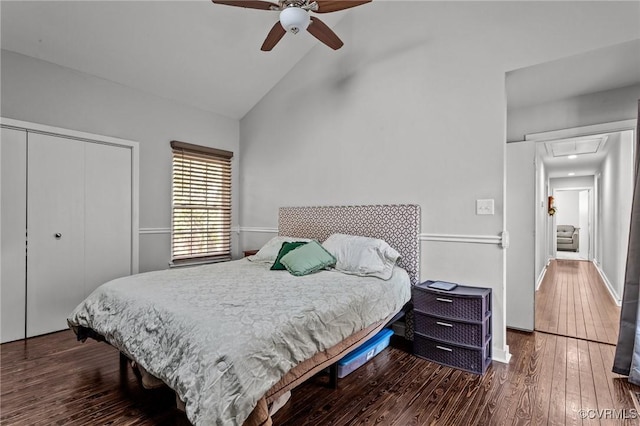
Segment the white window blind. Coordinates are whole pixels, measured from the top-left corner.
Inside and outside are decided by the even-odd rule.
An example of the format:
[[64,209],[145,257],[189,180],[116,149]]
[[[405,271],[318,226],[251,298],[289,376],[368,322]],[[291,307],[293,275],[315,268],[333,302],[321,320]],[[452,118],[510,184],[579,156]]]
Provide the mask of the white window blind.
[[231,256],[231,166],[232,152],[175,141],[171,141],[173,153],[172,208],[172,263],[212,260],[229,260]]

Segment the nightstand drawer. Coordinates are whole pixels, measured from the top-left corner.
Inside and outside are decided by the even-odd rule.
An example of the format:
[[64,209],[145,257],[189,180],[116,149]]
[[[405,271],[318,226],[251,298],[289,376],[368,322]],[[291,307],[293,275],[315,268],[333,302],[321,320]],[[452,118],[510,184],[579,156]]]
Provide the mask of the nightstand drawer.
[[416,331],[414,335],[414,354],[425,359],[455,368],[461,369],[478,374],[483,374],[491,362],[491,340],[489,339],[482,348],[472,349],[450,344],[427,338]]
[[491,318],[489,315],[482,323],[475,323],[463,322],[431,316],[414,309],[415,332],[422,334],[426,337],[435,339],[446,342],[467,346],[476,347],[480,348],[491,336]]
[[[490,315],[490,291],[483,289],[477,289],[469,287],[459,287],[452,291],[439,291],[430,289],[426,287],[428,281],[413,287],[413,295],[414,309],[423,312],[427,312],[431,315],[455,319],[463,321],[482,322]],[[461,294],[464,291],[472,291],[476,293],[484,290],[484,294],[474,295]]]

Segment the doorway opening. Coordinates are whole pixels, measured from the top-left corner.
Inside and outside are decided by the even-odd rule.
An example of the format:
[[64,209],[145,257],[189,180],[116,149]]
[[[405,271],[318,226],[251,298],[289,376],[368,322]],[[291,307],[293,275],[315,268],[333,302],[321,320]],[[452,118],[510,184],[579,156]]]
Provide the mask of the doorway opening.
[[[556,231],[556,236],[551,242],[555,259],[592,261],[591,251],[592,231],[592,188],[555,188],[554,185],[560,185],[562,179],[552,179],[553,194],[556,211],[552,218]],[[594,176],[588,176],[590,180]]]
[[545,238],[536,238],[536,265],[545,264],[539,271],[535,294],[534,330],[615,345],[617,340],[622,292],[633,190],[634,130],[624,130],[583,134],[578,136],[548,137],[536,142],[536,193],[549,195],[548,202],[553,202],[553,210],[536,211],[536,233],[542,232]]

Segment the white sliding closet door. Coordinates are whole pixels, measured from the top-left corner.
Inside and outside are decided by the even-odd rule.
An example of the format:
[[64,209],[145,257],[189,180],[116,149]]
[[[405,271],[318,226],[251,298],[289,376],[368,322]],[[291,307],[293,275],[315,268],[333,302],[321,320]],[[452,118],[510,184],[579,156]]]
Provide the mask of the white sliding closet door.
[[0,160],[0,240],[0,343],[66,329],[68,316],[79,303],[99,286],[110,280],[138,272],[138,144],[131,141],[3,118],[0,118],[1,131]]
[[28,238],[27,261],[27,337],[67,328],[66,319],[69,314],[84,297],[84,261],[85,179],[84,142],[65,138],[29,132],[28,147],[28,202],[27,220]]
[[85,284],[84,293],[86,297],[100,285],[112,279],[132,274],[132,157],[131,148],[86,142],[85,153]]
[[0,296],[0,339],[1,343],[25,338],[25,318],[26,252],[26,170],[27,164],[26,131],[2,128],[0,138],[0,168],[2,201],[1,206],[1,233]]

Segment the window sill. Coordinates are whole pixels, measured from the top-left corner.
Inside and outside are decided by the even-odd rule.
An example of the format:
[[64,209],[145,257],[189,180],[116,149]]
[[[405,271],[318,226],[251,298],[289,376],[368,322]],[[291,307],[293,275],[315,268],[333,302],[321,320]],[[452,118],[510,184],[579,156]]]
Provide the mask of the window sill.
[[177,268],[195,266],[218,263],[226,262],[231,260],[231,258],[226,258],[222,259],[206,259],[202,260],[182,261],[177,262],[169,261],[169,268],[174,269],[172,268]]

